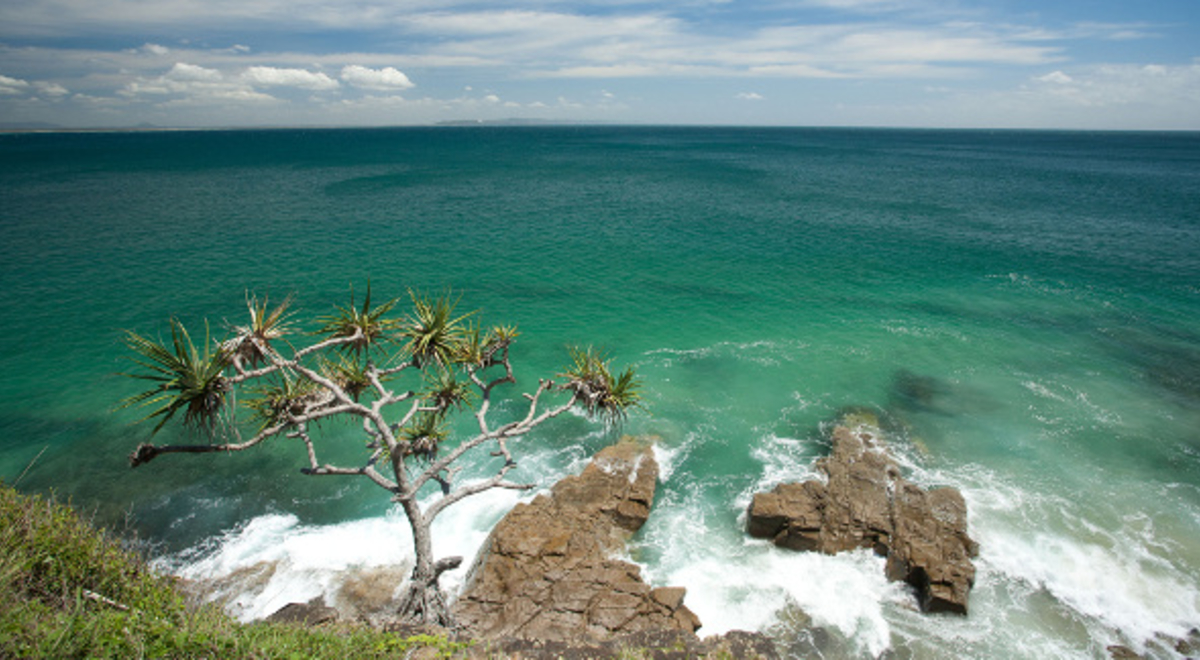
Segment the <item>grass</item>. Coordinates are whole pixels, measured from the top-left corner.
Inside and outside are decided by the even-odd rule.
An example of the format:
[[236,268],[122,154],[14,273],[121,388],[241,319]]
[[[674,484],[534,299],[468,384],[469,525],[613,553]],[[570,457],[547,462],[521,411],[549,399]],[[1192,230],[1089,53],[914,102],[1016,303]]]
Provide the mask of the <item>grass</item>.
[[23,495],[0,482],[0,658],[336,658],[340,660],[401,657],[422,648],[421,657],[452,657],[466,646],[433,636],[406,637],[350,623],[310,629],[284,624],[240,624],[213,606],[192,607],[170,577],[155,574],[138,555],[127,551],[113,538],[93,528],[68,506],[44,497]]

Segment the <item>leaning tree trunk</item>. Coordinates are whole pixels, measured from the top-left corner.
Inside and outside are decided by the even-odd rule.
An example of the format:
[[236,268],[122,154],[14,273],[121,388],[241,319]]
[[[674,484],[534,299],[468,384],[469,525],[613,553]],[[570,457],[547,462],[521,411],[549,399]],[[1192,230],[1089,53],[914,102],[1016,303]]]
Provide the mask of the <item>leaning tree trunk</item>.
[[412,529],[416,557],[412,574],[401,598],[397,614],[401,622],[431,625],[454,629],[455,625],[446,596],[439,585],[440,575],[461,565],[462,557],[447,557],[434,563],[429,522],[424,516],[416,502],[406,500],[403,504]]
[[401,598],[398,614],[401,621],[409,623],[419,623],[451,629],[456,627],[445,593],[441,589],[438,582],[441,573],[459,566],[463,560],[457,556],[443,559],[427,567],[416,566]]

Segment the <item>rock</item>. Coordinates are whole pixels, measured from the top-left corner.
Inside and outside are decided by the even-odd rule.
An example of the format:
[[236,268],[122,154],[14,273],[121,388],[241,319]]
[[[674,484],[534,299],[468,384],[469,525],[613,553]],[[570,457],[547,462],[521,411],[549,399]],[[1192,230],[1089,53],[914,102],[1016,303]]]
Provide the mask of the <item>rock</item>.
[[893,499],[894,536],[888,552],[887,575],[891,580],[903,580],[917,588],[922,610],[928,612],[946,611],[966,615],[969,591],[974,581],[974,568],[971,557],[977,554],[977,546],[966,534],[966,504],[957,489],[943,488],[926,492],[911,483],[901,480],[896,484]]
[[1186,656],[1194,656],[1200,653],[1200,630],[1194,628],[1189,631],[1188,637],[1175,640],[1174,648],[1180,654]]
[[927,492],[900,477],[899,467],[887,452],[878,427],[857,418],[853,427],[842,423],[832,431],[832,453],[816,463],[828,480],[778,485],[772,492],[755,494],[749,509],[747,531],[753,537],[770,539],[778,546],[796,550],[835,553],[856,548],[871,548],[888,558],[887,573],[889,579],[906,581],[917,590],[922,611],[966,614],[969,591],[974,582],[975,569],[970,559],[977,555],[978,545],[966,533],[966,505],[959,491],[949,487]]
[[488,659],[502,657],[511,660],[589,660],[638,658],[648,660],[720,660],[734,658],[741,660],[775,660],[780,657],[773,641],[761,633],[735,631],[701,640],[693,634],[677,631],[658,630],[624,634],[602,642],[525,639],[511,637],[481,641],[472,645],[465,655],[470,658]]
[[289,603],[269,616],[265,620],[272,623],[284,623],[312,627],[338,620],[338,610],[326,605],[323,596],[318,596],[305,603]]
[[1126,646],[1120,645],[1111,645],[1106,648],[1113,660],[1141,660],[1143,657],[1132,649]]
[[456,620],[474,635],[487,638],[512,637],[546,642],[579,640],[599,642],[630,633],[666,630],[692,635],[701,623],[683,603],[684,588],[650,588],[643,580],[637,565],[613,558],[622,551],[629,537],[646,522],[654,496],[659,470],[649,444],[627,437],[618,443],[598,453],[580,475],[567,477],[528,504],[518,504],[493,530],[468,575],[465,586],[455,605]]

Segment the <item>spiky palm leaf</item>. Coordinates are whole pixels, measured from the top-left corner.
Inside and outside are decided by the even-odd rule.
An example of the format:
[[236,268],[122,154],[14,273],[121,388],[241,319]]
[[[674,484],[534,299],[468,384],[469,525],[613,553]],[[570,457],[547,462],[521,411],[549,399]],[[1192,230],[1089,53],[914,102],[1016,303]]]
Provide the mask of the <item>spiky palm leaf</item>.
[[462,343],[468,339],[468,326],[464,323],[473,313],[455,316],[455,310],[458,300],[452,298],[449,292],[437,297],[430,296],[410,291],[413,307],[412,311],[401,324],[398,336],[404,343],[405,350],[419,366],[434,364],[444,367],[458,361],[463,353]]
[[484,342],[483,356],[485,365],[494,362],[494,356],[498,353],[506,354],[507,349],[515,340],[520,334],[515,325],[506,325],[502,326],[494,326],[490,329]]
[[560,376],[567,379],[564,388],[575,393],[580,404],[589,417],[600,417],[607,423],[612,424],[623,420],[630,409],[641,406],[640,383],[633,368],[629,367],[618,376],[613,376],[610,367],[610,361],[591,347],[584,349],[570,347],[569,352],[573,363]]
[[429,406],[437,409],[442,415],[452,407],[460,409],[471,404],[472,391],[468,382],[458,380],[450,370],[439,368],[426,375],[426,386],[422,394],[422,398]]
[[256,296],[247,297],[247,306],[250,318],[249,325],[236,325],[231,328],[235,335],[222,344],[223,349],[252,367],[268,360],[268,354],[276,353],[271,343],[292,332],[290,307],[294,298],[291,294],[285,300],[273,309],[269,308],[269,299],[265,296],[260,303]]
[[458,344],[456,353],[453,358],[453,362],[484,368],[497,363],[496,354],[508,348],[519,334],[514,326],[495,326],[484,333],[478,323],[467,322],[463,327],[462,338]]
[[122,375],[157,383],[152,388],[123,400],[120,408],[135,406],[158,406],[140,421],[162,417],[151,433],[156,433],[181,409],[184,413],[184,425],[211,433],[215,430],[221,418],[231,386],[224,372],[229,365],[226,354],[210,337],[207,324],[203,351],[196,347],[182,323],[174,318],[170,320],[172,337],[170,346],[160,339],[152,339],[127,330],[125,342],[139,357],[129,358],[147,371],[140,373],[126,373]]
[[399,300],[394,298],[376,307],[371,307],[371,287],[368,281],[367,291],[361,308],[356,307],[353,290],[351,292],[351,300],[348,306],[337,306],[334,314],[319,318],[320,327],[315,333],[327,335],[331,338],[358,337],[353,341],[344,345],[345,349],[358,355],[388,340],[391,332],[400,326],[400,320],[386,317]]
[[252,389],[254,397],[247,400],[243,404],[253,412],[260,425],[260,430],[287,421],[292,417],[302,415],[332,398],[330,394],[319,385],[305,378],[290,376],[285,375],[268,384]]
[[448,437],[444,416],[439,413],[427,413],[420,413],[411,423],[400,429],[396,439],[404,446],[405,456],[415,456],[431,461],[436,459],[440,443]]
[[[372,384],[367,374],[367,361],[355,358],[348,358],[339,354],[336,361],[328,358],[323,358],[321,364],[321,371],[331,380],[357,402],[362,394],[371,388]],[[380,380],[388,380],[385,376]]]
[[622,419],[626,416],[629,410],[642,405],[641,388],[642,383],[636,376],[636,370],[632,367],[628,367],[615,378],[611,380],[608,391],[602,406],[610,422]]

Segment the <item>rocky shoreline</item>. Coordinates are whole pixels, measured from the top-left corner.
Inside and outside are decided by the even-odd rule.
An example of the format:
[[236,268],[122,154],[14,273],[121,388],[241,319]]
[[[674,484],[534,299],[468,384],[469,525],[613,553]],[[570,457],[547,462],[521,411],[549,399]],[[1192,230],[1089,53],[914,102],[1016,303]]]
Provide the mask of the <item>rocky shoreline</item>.
[[[651,587],[642,580],[639,567],[621,559],[627,540],[649,519],[659,473],[652,448],[654,439],[627,437],[598,453],[580,475],[566,477],[531,502],[518,504],[493,530],[470,570],[454,611],[462,627],[453,631],[397,624],[374,624],[396,634],[445,636],[470,645],[455,657],[475,658],[562,659],[640,658],[647,659],[826,657],[847,652],[837,634],[819,626],[800,610],[779,613],[788,621],[790,642],[767,633],[738,631],[700,638],[701,621],[686,607],[684,587]],[[875,416],[856,410],[841,415],[832,426],[830,454],[815,462],[822,479],[783,484],[754,496],[747,512],[747,534],[791,550],[830,553],[867,547],[886,557],[886,577],[912,585],[922,612],[967,615],[979,547],[967,533],[966,503],[954,488],[923,489],[904,479]],[[340,613],[317,597],[308,603],[290,603],[267,620],[313,626],[337,621]],[[1163,640],[1178,653],[1192,658],[1200,648],[1200,631],[1192,630],[1185,639]],[[1142,658],[1129,647],[1114,645],[1106,647],[1111,658]]]
[[[598,658],[639,657],[659,659],[721,657],[772,659],[779,657],[773,641],[763,634],[737,631],[701,639],[696,633],[702,622],[684,603],[687,590],[681,587],[652,587],[643,581],[639,566],[618,558],[628,540],[648,519],[656,490],[659,470],[653,451],[653,439],[627,437],[596,454],[580,475],[566,477],[531,502],[518,504],[499,522],[480,551],[453,609],[461,629],[449,632],[396,624],[383,626],[402,635],[450,633],[456,641],[472,641],[467,657],[546,658]],[[304,604],[288,604],[268,620],[316,626],[337,619],[337,611],[319,598]]]
[[[703,623],[685,604],[685,587],[652,587],[644,582],[639,566],[619,558],[629,538],[648,521],[659,475],[652,439],[627,437],[597,453],[581,474],[566,477],[530,502],[518,504],[494,528],[471,568],[453,610],[461,629],[452,632],[456,641],[472,640],[470,657],[587,658],[625,657],[635,648],[640,657],[671,658],[779,658],[777,643],[765,634],[736,631],[703,639],[697,633]],[[831,454],[817,462],[826,479],[780,485],[771,491],[755,495],[747,516],[747,533],[793,550],[832,553],[866,546],[888,557],[887,577],[914,585],[923,611],[966,613],[978,547],[966,533],[966,504],[955,489],[923,490],[901,478],[899,467],[888,452],[877,422],[867,416],[842,417],[833,429]],[[308,604],[291,604],[270,618],[314,625],[337,617],[319,598]],[[410,634],[429,631],[393,624],[389,629]]]

